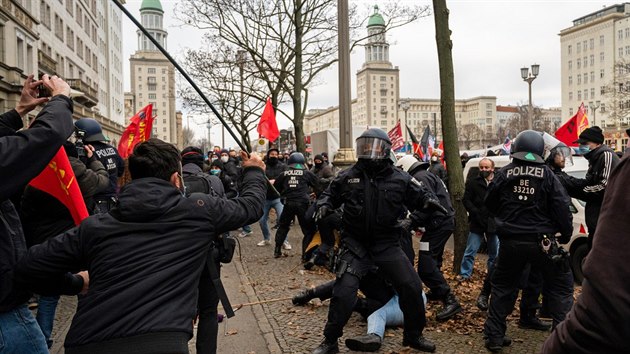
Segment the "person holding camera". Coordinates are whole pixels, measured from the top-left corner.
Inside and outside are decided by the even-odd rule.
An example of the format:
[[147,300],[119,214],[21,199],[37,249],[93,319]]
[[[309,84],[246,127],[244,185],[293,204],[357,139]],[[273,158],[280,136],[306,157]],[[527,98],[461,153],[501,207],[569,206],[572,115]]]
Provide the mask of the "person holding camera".
[[91,144],[97,159],[104,165],[108,172],[110,182],[109,187],[94,196],[94,208],[89,210],[91,214],[93,213],[104,213],[110,210],[115,204],[117,200],[118,184],[118,178],[124,175],[124,163],[116,148],[106,142],[109,140],[104,136],[101,125],[94,118],[81,118],[75,122],[75,126],[79,130],[78,139],[79,144]]
[[[131,182],[122,187],[117,205],[108,212],[87,217],[79,226],[31,248],[15,268],[15,281],[30,289],[45,294],[76,294],[89,286],[85,295],[80,298],[77,310],[65,340],[65,352],[69,354],[96,353],[142,354],[147,353],[188,353],[188,342],[193,335],[192,320],[196,312],[199,280],[206,263],[210,244],[222,234],[258,220],[261,216],[266,193],[265,164],[253,153],[251,159],[243,152],[243,172],[241,194],[236,199],[225,199],[201,193],[194,193],[185,198],[180,151],[175,146],[157,139],[151,139],[137,145],[128,160]],[[74,282],[60,283],[67,271],[84,269],[89,272],[89,279],[73,277]]]
[[[27,246],[31,247],[74,227],[75,223],[69,211],[59,200],[47,193],[31,186],[27,186],[22,197],[20,216],[23,224]],[[96,159],[92,145],[78,146],[67,140],[64,147],[88,210],[93,206],[93,195],[109,187],[109,175],[101,162]],[[51,337],[57,304],[59,299],[59,295],[49,296],[42,295],[39,299],[36,319],[46,339],[48,348],[53,347]]]
[[[73,105],[69,97],[70,87],[66,82],[56,76],[44,75],[40,81],[33,81],[33,75],[29,75],[26,79],[16,108],[0,115],[0,172],[0,212],[0,258],[0,331],[4,338],[4,352],[48,353],[46,342],[41,330],[25,304],[31,296],[29,291],[14,282],[14,267],[26,252],[26,242],[18,213],[9,198],[23,189],[26,184],[40,173],[55,155],[64,142],[73,133],[72,116]],[[23,126],[23,117],[44,102],[45,105],[28,128],[20,130]],[[38,98],[40,84],[49,90],[52,98],[42,97]]]

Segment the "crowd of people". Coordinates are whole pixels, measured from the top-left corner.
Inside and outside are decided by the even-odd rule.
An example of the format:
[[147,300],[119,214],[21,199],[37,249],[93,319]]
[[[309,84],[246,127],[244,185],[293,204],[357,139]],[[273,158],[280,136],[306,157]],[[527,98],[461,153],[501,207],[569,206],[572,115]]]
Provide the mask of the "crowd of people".
[[[60,78],[45,75],[39,82],[28,76],[15,109],[0,115],[0,284],[0,330],[3,353],[47,353],[52,344],[53,319],[60,295],[78,295],[78,306],[64,343],[66,353],[188,353],[188,341],[193,337],[193,321],[198,321],[196,347],[198,353],[217,353],[218,305],[221,301],[228,317],[233,314],[220,278],[221,263],[231,262],[235,243],[230,232],[246,238],[252,234],[251,225],[258,221],[263,234],[258,247],[272,246],[271,230],[276,230],[270,257],[278,258],[291,248],[286,235],[296,222],[303,236],[301,254],[304,267],[326,266],[336,279],[297,294],[291,302],[298,307],[314,298],[331,299],[321,344],[312,350],[314,354],[338,353],[338,341],[354,310],[367,319],[367,334],[346,339],[345,346],[354,351],[377,351],[383,343],[385,326],[403,326],[403,346],[434,353],[437,345],[423,335],[428,300],[444,304],[435,316],[438,321],[454,320],[464,310],[444,276],[442,266],[445,244],[455,229],[455,213],[448,187],[448,173],[436,154],[427,163],[409,155],[396,160],[389,137],[380,129],[368,129],[356,139],[357,163],[340,172],[323,152],[308,161],[301,152],[284,153],[272,147],[264,155],[220,148],[206,153],[193,145],[180,151],[173,145],[154,138],[138,144],[125,162],[108,142],[98,122],[86,117],[73,122],[69,85]],[[572,177],[562,171],[572,150],[562,144],[549,146],[539,131],[522,131],[512,144],[511,163],[497,170],[491,157],[479,160],[479,174],[467,180],[463,203],[468,211],[470,232],[457,281],[470,281],[476,255],[483,242],[488,252],[487,274],[476,305],[488,313],[483,330],[486,349],[496,353],[513,342],[506,334],[506,318],[512,313],[518,293],[522,289],[519,327],[552,332],[542,350],[546,353],[623,352],[629,348],[627,267],[622,263],[628,222],[614,213],[630,206],[623,186],[630,169],[604,143],[601,129],[592,126],[581,133],[577,143],[588,149],[589,171],[584,179]],[[61,147],[66,152],[89,215],[77,227],[70,212],[59,200],[27,184],[42,171]],[[585,265],[582,296],[573,304],[573,276],[561,246],[570,241],[573,230],[569,197],[585,200],[590,252]],[[32,124],[23,129],[22,116],[42,105]],[[33,292],[39,295],[36,318],[26,305]],[[550,324],[539,319],[541,294],[543,307],[553,320]],[[40,84],[52,91],[52,98],[37,98]],[[277,226],[270,225],[270,209],[274,209]]]

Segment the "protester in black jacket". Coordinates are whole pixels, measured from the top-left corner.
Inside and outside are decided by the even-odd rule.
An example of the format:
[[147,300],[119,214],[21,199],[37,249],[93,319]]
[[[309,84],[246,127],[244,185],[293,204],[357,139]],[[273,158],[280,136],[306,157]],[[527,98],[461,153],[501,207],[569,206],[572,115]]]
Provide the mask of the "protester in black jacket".
[[[261,246],[266,246],[271,244],[271,237],[268,222],[269,213],[271,209],[275,210],[277,224],[283,211],[283,205],[277,190],[273,188],[268,188],[265,204],[264,203],[263,215],[259,222],[263,236],[263,240],[256,245]],[[282,172],[283,172],[288,168],[285,164],[279,160],[279,150],[275,148],[272,148],[267,151],[266,158],[266,175],[269,181],[272,185]]]
[[236,183],[239,176],[239,160],[234,157],[230,156],[230,151],[224,149],[220,151],[220,156],[219,160],[223,163],[223,169],[226,174]]
[[428,171],[436,175],[446,184],[448,184],[448,174],[444,166],[441,162],[439,156],[437,152],[433,152],[431,157],[430,160],[430,166],[428,167]]
[[236,182],[226,173],[224,169],[224,165],[221,160],[217,159],[217,160],[211,162],[210,167],[208,173],[219,178],[222,183],[226,198],[230,199],[234,198],[238,196],[238,190]]
[[58,280],[66,271],[87,269],[90,275],[89,290],[79,301],[78,307],[65,341],[66,353],[166,353],[188,353],[188,341],[193,335],[191,322],[196,313],[197,287],[202,269],[205,265],[210,244],[218,235],[259,219],[266,190],[263,162],[254,154],[250,159],[243,153],[243,188],[240,197],[230,200],[193,192],[189,199],[183,196],[180,155],[176,147],[156,139],[151,139],[136,146],[128,161],[132,181],[121,189],[118,205],[109,212],[88,217],[80,226],[31,248],[16,268],[16,280],[34,290],[46,293],[67,291],[77,293],[86,283],[82,283],[60,289]]
[[332,166],[326,163],[322,155],[316,155],[314,158],[314,165],[310,171],[318,177],[318,184],[316,185],[315,192],[316,196],[319,196],[328,186],[332,180],[335,176]]
[[603,144],[604,138],[602,131],[599,127],[595,126],[586,129],[580,134],[577,143],[581,144],[581,148],[589,150],[584,156],[589,162],[589,167],[586,175],[582,192],[578,197],[586,202],[585,211],[585,215],[588,232],[588,246],[590,251],[593,240],[593,235],[595,234],[600,211],[604,196],[604,193],[611,173],[619,162],[619,157],[607,146]]
[[[11,352],[46,353],[47,349],[45,339],[25,304],[31,294],[25,289],[14,284],[14,266],[26,251],[26,243],[19,217],[9,197],[18,192],[44,169],[73,131],[72,118],[72,102],[68,97],[70,89],[67,83],[55,76],[44,75],[41,81],[33,81],[33,76],[29,75],[24,84],[18,104],[15,109],[0,115],[0,181],[0,327],[11,328],[11,336],[4,336],[3,351]],[[48,101],[28,129],[20,130],[23,126],[22,117],[37,107]],[[52,99],[44,98],[37,98],[39,84],[45,85],[53,95]]]

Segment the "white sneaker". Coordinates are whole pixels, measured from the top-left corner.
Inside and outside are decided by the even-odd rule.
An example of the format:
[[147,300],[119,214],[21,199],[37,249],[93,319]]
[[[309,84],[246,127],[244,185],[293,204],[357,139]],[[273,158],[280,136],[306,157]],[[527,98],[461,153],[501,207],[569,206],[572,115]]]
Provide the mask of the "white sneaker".
[[285,240],[282,246],[283,248],[283,249],[287,250],[291,250],[292,248],[292,247],[289,242]]
[[239,234],[240,235],[238,236],[242,238],[247,237],[253,234],[253,232],[252,231],[248,232],[243,231]]
[[258,244],[257,242],[257,246],[262,246],[260,247],[270,245],[270,241],[268,240],[264,240],[260,241]]

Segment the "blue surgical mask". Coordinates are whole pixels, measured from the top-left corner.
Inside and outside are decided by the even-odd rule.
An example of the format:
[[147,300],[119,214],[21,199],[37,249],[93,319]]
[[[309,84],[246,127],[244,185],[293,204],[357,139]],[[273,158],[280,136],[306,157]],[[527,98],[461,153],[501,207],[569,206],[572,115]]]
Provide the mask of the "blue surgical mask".
[[211,169],[210,172],[212,175],[218,176],[221,172],[221,170],[219,169]]
[[583,155],[589,152],[590,152],[591,149],[590,149],[589,145],[580,145],[578,149],[578,152]]

